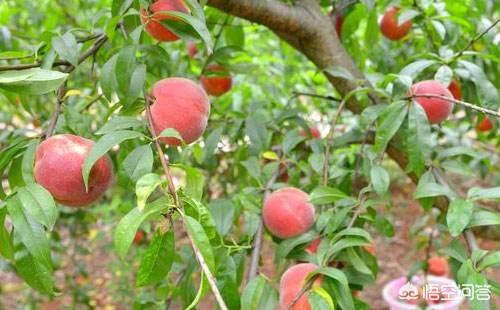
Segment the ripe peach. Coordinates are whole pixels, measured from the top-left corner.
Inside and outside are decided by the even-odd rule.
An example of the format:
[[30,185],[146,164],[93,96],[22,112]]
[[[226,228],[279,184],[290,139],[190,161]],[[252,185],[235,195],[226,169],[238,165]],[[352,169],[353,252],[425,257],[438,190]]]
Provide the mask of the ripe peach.
[[198,49],[195,42],[191,41],[187,43],[187,47],[188,55],[190,58],[195,58],[198,52]]
[[231,89],[232,85],[232,80],[227,69],[220,65],[215,63],[213,64],[209,64],[204,70],[204,72],[216,72],[219,74],[210,76],[202,75],[200,79],[203,87],[208,94],[215,96],[220,96],[227,92]]
[[311,137],[314,139],[319,139],[321,136],[321,134],[319,130],[316,126],[310,126],[308,131],[307,131],[302,128],[300,129],[299,134],[304,137],[307,138]]
[[305,248],[306,253],[311,254],[311,255],[316,253],[319,245],[321,241],[321,238],[319,237],[315,239]]
[[135,235],[134,238],[133,243],[137,245],[142,244],[143,240],[144,242],[145,234],[143,230],[138,230]]
[[179,39],[179,37],[159,22],[165,20],[179,20],[172,16],[162,13],[162,11],[175,11],[183,13],[189,13],[189,9],[182,0],[159,0],[150,5],[148,9],[141,8],[140,12],[141,16],[141,21],[143,22],[145,29],[151,36],[159,41],[175,41]]
[[[309,274],[318,268],[315,264],[309,263],[301,263],[288,268],[283,274],[280,281],[280,309],[282,310],[287,309],[298,296],[306,283],[307,283],[306,278]],[[308,300],[307,293],[304,293],[290,309],[295,310],[310,310],[311,308]],[[321,285],[322,280],[319,276],[312,285],[317,286]]]
[[484,117],[480,123],[476,126],[476,131],[481,132],[485,132],[489,131],[493,129],[493,124],[489,117]]
[[410,20],[406,21],[400,25],[398,23],[398,18],[397,14],[400,9],[397,7],[390,7],[385,13],[381,20],[380,25],[380,29],[382,33],[387,39],[395,41],[399,40],[406,36],[409,32],[412,26],[412,21]]
[[461,88],[460,84],[458,81],[458,80],[453,79],[450,83],[448,87],[448,89],[451,93],[455,99],[460,100],[462,99]]
[[[187,79],[174,77],[161,80],[155,83],[152,89],[152,95],[154,98],[154,103],[151,107],[152,120],[155,131],[158,135],[167,128],[172,128],[178,131],[181,136],[186,143],[191,143],[198,139],[203,133],[206,127],[210,111],[210,105],[208,97],[204,90],[196,83]],[[159,139],[166,144],[176,146],[181,144],[178,138],[164,137]]]
[[[441,98],[425,97],[415,97],[414,100],[419,104],[420,104],[426,113],[429,123],[434,124],[439,123],[448,118],[452,111],[454,103]],[[409,91],[409,95],[438,95],[446,97],[453,98],[453,96],[445,86],[438,81],[434,80],[425,80],[412,85]]]
[[263,219],[266,226],[272,234],[280,238],[291,238],[299,235],[310,229],[314,222],[315,208],[308,201],[308,194],[296,188],[291,187],[287,187],[277,190],[269,195],[264,202],[263,213]]
[[448,262],[445,258],[441,257],[430,257],[428,261],[428,272],[433,275],[438,276],[445,276],[447,275],[449,271],[449,267]]
[[82,174],[82,167],[94,144],[93,141],[75,135],[67,134],[63,134],[50,137],[41,143],[36,150],[35,158],[34,175],[36,182],[49,191],[56,201],[66,206],[81,207],[88,205],[96,201],[107,189],[111,183],[112,179],[112,169],[111,162],[108,156],[101,157],[94,165],[89,176],[88,191],[86,191]]

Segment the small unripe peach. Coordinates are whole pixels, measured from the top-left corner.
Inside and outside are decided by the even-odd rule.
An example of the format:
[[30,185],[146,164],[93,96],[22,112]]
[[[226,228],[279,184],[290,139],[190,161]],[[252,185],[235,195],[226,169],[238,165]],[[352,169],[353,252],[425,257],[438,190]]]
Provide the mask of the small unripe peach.
[[319,139],[321,136],[321,134],[319,130],[316,126],[310,126],[308,131],[305,130],[301,128],[299,132],[300,135],[306,138],[312,137],[314,139]]
[[203,72],[208,73],[213,72],[218,74],[216,75],[202,75],[200,79],[203,87],[208,94],[215,96],[220,96],[227,92],[231,89],[232,85],[232,79],[229,74],[228,70],[222,66],[214,63],[207,66]]
[[66,206],[79,207],[88,205],[96,201],[107,189],[111,183],[112,179],[112,171],[111,162],[108,156],[103,156],[95,163],[90,172],[88,182],[88,191],[86,191],[82,173],[82,167],[94,144],[92,141],[79,136],[67,134],[53,136],[47,139],[40,144],[36,151],[35,158],[34,175],[36,182],[49,191],[56,201]]
[[383,35],[388,39],[396,41],[401,39],[406,36],[409,32],[412,26],[412,21],[410,20],[406,21],[399,25],[398,22],[398,18],[397,14],[400,9],[397,7],[390,7],[385,13],[381,20],[380,25],[380,29]]
[[484,117],[480,123],[476,126],[476,130],[479,132],[485,132],[489,131],[493,129],[493,124],[489,117]]
[[[154,102],[151,106],[151,110],[153,126],[157,135],[167,128],[173,128],[178,132],[186,143],[191,143],[198,139],[203,133],[206,127],[210,111],[210,105],[208,97],[204,90],[197,84],[190,80],[183,78],[178,78],[174,77],[161,80],[154,84],[152,90],[152,94]],[[164,137],[159,139],[166,144],[176,146],[181,144],[178,138]]]
[[161,24],[161,20],[179,20],[175,17],[171,16],[161,12],[166,11],[175,11],[183,13],[189,13],[189,9],[182,0],[158,0],[149,6],[149,9],[141,8],[140,15],[141,13],[141,19],[144,25],[146,32],[159,41],[175,41],[180,38],[165,26]]
[[459,82],[457,80],[453,79],[450,83],[448,87],[448,89],[451,93],[455,99],[460,100],[462,99],[461,87]]
[[[426,113],[429,123],[434,124],[439,123],[447,119],[453,110],[454,104],[453,102],[444,99],[432,97],[415,97],[414,100],[419,104],[420,104]],[[409,91],[409,95],[437,95],[452,98],[454,97],[445,86],[438,81],[434,80],[427,80],[413,84]]]
[[195,42],[191,41],[187,43],[187,47],[188,55],[190,58],[195,58],[198,52],[198,49]]
[[448,262],[445,258],[441,257],[430,257],[428,261],[428,272],[433,275],[438,276],[446,276],[449,272],[449,267]]
[[316,253],[318,248],[321,241],[321,238],[319,237],[315,239],[305,248],[306,253],[311,254],[311,255]]
[[[290,306],[300,293],[307,281],[306,280],[307,276],[318,268],[315,264],[309,263],[302,263],[293,266],[286,270],[283,274],[280,281],[280,309],[282,310],[289,309]],[[306,292],[302,295],[290,309],[295,310],[309,310],[311,309]],[[312,286],[320,286],[322,281],[321,277],[318,277]]]
[[277,190],[269,195],[264,202],[263,213],[263,219],[266,226],[272,234],[280,238],[291,238],[299,235],[310,229],[314,222],[315,209],[313,205],[308,202],[309,197],[306,193],[296,188],[290,187]]

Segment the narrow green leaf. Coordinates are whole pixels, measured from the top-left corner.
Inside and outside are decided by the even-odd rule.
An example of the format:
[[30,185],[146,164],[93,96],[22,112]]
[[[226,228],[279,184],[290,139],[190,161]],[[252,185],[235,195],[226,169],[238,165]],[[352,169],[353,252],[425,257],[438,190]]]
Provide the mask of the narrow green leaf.
[[52,40],[52,45],[58,54],[62,59],[66,60],[76,67],[78,66],[79,48],[76,40],[74,36],[70,32],[66,32],[63,36],[59,37],[54,37]]
[[380,123],[379,127],[377,128],[374,147],[374,151],[378,153],[383,151],[386,147],[389,142],[396,133],[401,126],[405,118],[408,111],[408,106],[406,102],[400,101],[387,106],[383,113],[379,119]]
[[27,184],[35,182],[33,172],[35,156],[36,150],[38,146],[38,140],[34,140],[29,143],[27,148],[24,153],[22,163],[22,173],[23,179],[25,184]]
[[478,271],[481,271],[487,268],[498,267],[500,267],[500,250],[495,252],[487,254],[479,263],[478,266]]
[[414,79],[423,71],[427,68],[436,63],[438,63],[434,60],[418,60],[416,61],[411,63],[407,65],[401,70],[399,74],[408,76]]
[[446,219],[447,223],[450,233],[453,237],[457,237],[467,226],[472,216],[474,208],[474,205],[471,201],[459,199],[454,199],[456,200],[452,200],[449,206]]
[[126,157],[122,163],[123,168],[132,181],[136,181],[140,178],[146,174],[151,172],[152,170],[154,159],[153,153],[150,145],[141,145],[136,148]]
[[113,0],[112,3],[111,8],[111,12],[113,17],[118,16],[120,16],[124,14],[132,4],[134,0]]
[[263,294],[266,282],[266,280],[259,275],[251,280],[247,285],[243,291],[241,301],[241,305],[242,309],[255,310],[260,310],[261,308],[259,307],[262,294]]
[[[180,12],[176,11],[161,11],[161,14],[163,14],[178,18],[179,20],[184,22],[192,27],[199,36],[202,39],[210,52],[213,48],[213,43],[211,38],[210,33],[204,21],[198,18],[185,13]],[[171,24],[166,21],[168,26]]]
[[388,173],[383,167],[377,165],[373,165],[371,169],[370,174],[371,182],[373,187],[375,191],[378,195],[385,195],[387,192],[389,187],[390,181],[390,177]]
[[141,211],[145,208],[146,202],[149,197],[154,191],[162,182],[161,178],[158,174],[154,173],[148,173],[143,176],[137,181],[135,190],[137,198],[137,208]]
[[114,248],[119,257],[123,259],[127,253],[138,229],[143,222],[148,218],[160,215],[162,212],[166,212],[171,206],[171,202],[167,197],[163,197],[147,205],[142,211],[137,208],[132,209],[129,213],[122,218],[115,229],[113,240]]
[[172,230],[170,230],[164,234],[157,230],[154,235],[149,246],[143,256],[139,269],[136,282],[138,286],[144,286],[154,284],[159,282],[166,277],[173,263],[174,258],[176,254],[175,249],[175,245],[174,234]]
[[0,87],[8,91],[16,92],[26,94],[30,94],[39,95],[47,93],[57,89],[67,78],[68,74],[57,71],[48,70],[37,68],[32,69],[0,72]]
[[47,229],[52,230],[57,219],[58,211],[54,200],[50,193],[44,188],[36,183],[32,183],[18,189],[18,198],[25,210],[27,210],[33,218],[37,219],[37,221],[44,225]]
[[11,236],[9,232],[5,227],[5,220],[7,212],[7,208],[3,207],[1,208],[0,209],[0,255],[9,260],[13,258],[14,251]]
[[144,126],[144,122],[140,120],[135,117],[127,116],[118,116],[111,119],[95,133],[101,135],[107,134],[116,131],[120,130],[127,129],[139,128]]
[[468,194],[468,199],[472,200],[487,199],[500,199],[500,187],[489,188],[485,188],[473,187],[469,189]]
[[409,108],[408,121],[408,130],[407,141],[409,161],[408,167],[409,171],[413,171],[418,177],[425,171],[425,167],[430,158],[431,152],[431,131],[426,114],[422,107],[413,101]]
[[235,216],[235,207],[230,200],[226,199],[219,199],[211,202],[209,206],[209,210],[212,215],[216,225],[218,233],[222,236],[226,235],[231,229]]
[[482,209],[476,209],[471,218],[469,223],[467,225],[468,229],[469,227],[484,226],[491,226],[500,225],[500,216],[498,213],[489,211]]
[[193,240],[204,259],[210,271],[214,272],[215,268],[215,260],[209,240],[203,228],[199,222],[193,218],[187,215],[183,217],[186,225],[187,231]]
[[139,132],[127,130],[121,130],[112,132],[101,137],[95,144],[91,150],[84,163],[82,170],[83,177],[86,188],[88,188],[88,180],[90,172],[94,164],[103,156],[113,147],[117,145],[126,140],[138,138],[143,137],[143,134]]
[[311,203],[316,205],[327,204],[333,203],[342,199],[350,198],[349,196],[340,190],[336,188],[320,185],[313,190],[310,195],[309,199]]
[[349,287],[348,281],[346,275],[340,270],[335,268],[329,267],[325,267],[316,269],[313,274],[322,274],[333,280],[337,284],[336,287],[339,293],[340,294],[336,297],[338,302],[342,309],[355,309]]

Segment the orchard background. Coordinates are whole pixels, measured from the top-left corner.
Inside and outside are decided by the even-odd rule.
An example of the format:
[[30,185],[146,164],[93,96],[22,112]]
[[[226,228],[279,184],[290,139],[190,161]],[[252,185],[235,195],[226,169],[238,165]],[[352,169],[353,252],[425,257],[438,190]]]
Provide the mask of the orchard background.
[[[283,309],[387,309],[381,295],[382,287],[393,278],[416,275],[427,282],[431,275],[450,277],[460,284],[490,285],[491,301],[472,298],[462,308],[487,309],[498,306],[500,253],[499,93],[500,7],[495,0],[397,1],[162,0],[52,1],[3,0],[0,4],[0,131],[0,309],[116,308]],[[420,296],[416,302],[423,308],[431,302]]]

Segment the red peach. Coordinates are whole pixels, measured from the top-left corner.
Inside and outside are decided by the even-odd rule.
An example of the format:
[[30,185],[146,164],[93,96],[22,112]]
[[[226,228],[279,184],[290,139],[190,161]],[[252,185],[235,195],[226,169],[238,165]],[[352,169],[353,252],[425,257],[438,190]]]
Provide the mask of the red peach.
[[438,276],[446,276],[449,272],[449,267],[448,262],[445,258],[441,257],[430,257],[428,261],[428,272],[433,275]]
[[[152,120],[155,131],[158,135],[167,128],[172,128],[178,131],[181,136],[186,143],[191,143],[198,139],[203,133],[206,127],[210,111],[210,105],[208,97],[204,90],[196,83],[188,79],[175,77],[161,80],[155,83],[152,89],[152,95],[154,98],[154,103],[151,107]],[[170,137],[164,137],[159,139],[166,144],[174,146],[182,144],[178,139]]]
[[198,49],[195,42],[191,41],[187,43],[187,47],[188,55],[190,58],[195,58],[198,52]]
[[461,88],[460,84],[458,81],[458,80],[453,79],[448,86],[448,89],[451,93],[455,99],[460,100],[462,99]]
[[406,36],[409,32],[412,26],[412,21],[410,20],[406,21],[400,25],[398,23],[398,18],[397,14],[400,9],[397,7],[390,7],[385,13],[381,20],[380,25],[380,29],[383,35],[388,39],[396,41],[401,39]]
[[321,241],[321,238],[319,237],[315,239],[305,248],[306,253],[311,254],[311,255],[316,253],[319,245]]
[[266,226],[272,234],[280,238],[291,238],[299,235],[310,229],[314,222],[315,209],[313,205],[308,202],[309,199],[308,194],[296,188],[291,187],[287,187],[277,190],[269,195],[264,202],[263,213],[263,219]]
[[476,126],[476,131],[481,132],[485,132],[489,131],[493,129],[493,124],[489,117],[484,117],[480,123]]
[[141,8],[140,12],[142,21],[144,25],[146,32],[159,41],[175,41],[179,39],[179,37],[159,22],[165,20],[179,20],[176,18],[161,12],[166,11],[175,11],[183,13],[189,13],[189,9],[182,0],[158,0],[149,6],[149,9]]
[[310,126],[308,131],[305,130],[301,128],[299,132],[299,134],[306,138],[312,137],[314,139],[319,139],[321,136],[321,134],[319,130],[316,126]]
[[134,238],[133,243],[137,245],[141,244],[144,240],[145,234],[143,230],[138,230],[135,235]]
[[227,69],[220,65],[213,63],[215,64],[210,64],[205,68],[204,72],[211,72],[224,73],[221,75],[216,75],[208,76],[202,75],[200,79],[203,87],[208,94],[215,96],[220,96],[227,92],[231,89],[232,85],[232,80]]
[[[286,270],[281,277],[280,286],[280,309],[305,310],[310,310],[311,308],[308,300],[307,293],[304,293],[291,308],[289,308],[292,303],[297,297],[307,282],[306,279],[309,274],[318,268],[315,264],[309,263],[302,263],[293,266]],[[321,285],[322,280],[319,276],[312,285],[317,286]]]
[[48,191],[49,191],[56,201],[64,205],[74,207],[81,207],[86,206],[96,201],[107,189],[110,185],[112,180],[112,169],[111,162],[108,156],[101,157],[94,165],[89,173],[88,191],[86,191],[82,173],[82,167],[94,144],[94,142],[79,136],[67,134],[53,136],[45,140],[38,146],[35,156],[34,176],[36,181]]
[[[451,113],[453,109],[454,103],[441,98],[425,97],[415,97],[414,100],[419,104],[420,104],[426,113],[429,123],[434,124],[444,121]],[[412,85],[409,92],[410,95],[438,95],[446,97],[453,98],[453,96],[445,86],[438,81],[434,80],[425,80]]]

